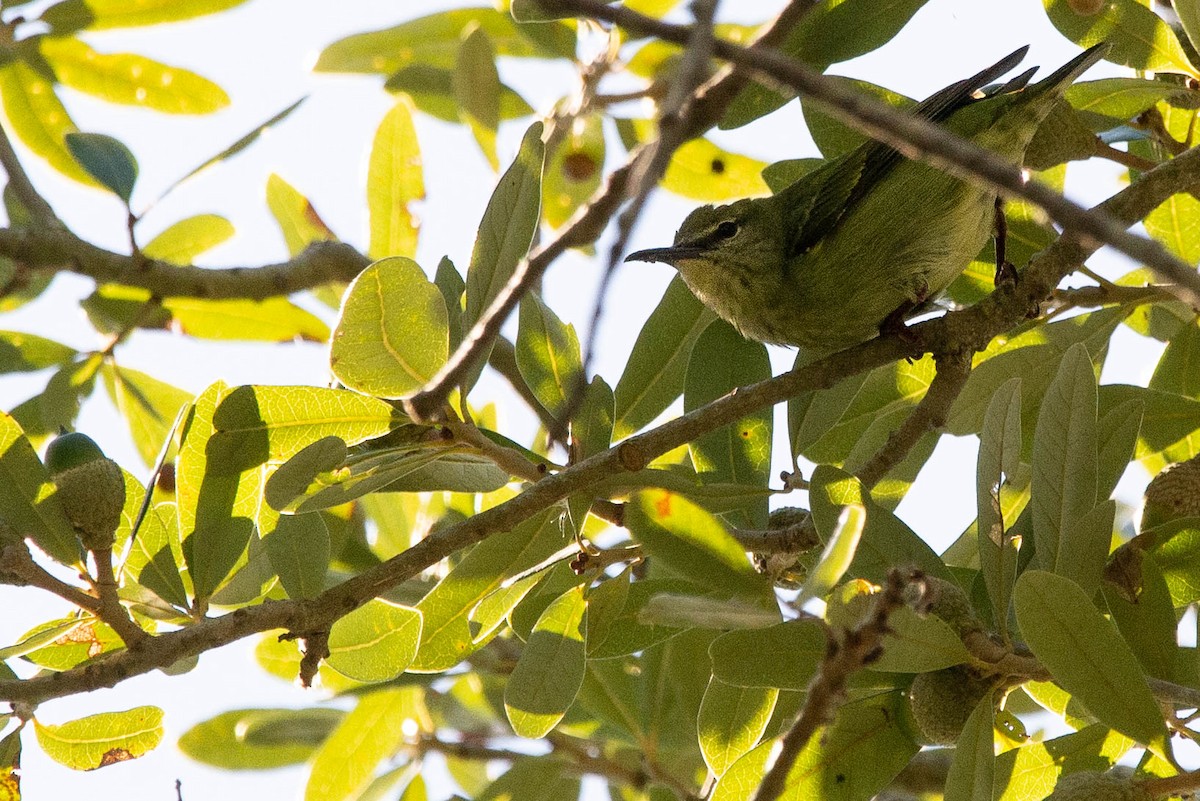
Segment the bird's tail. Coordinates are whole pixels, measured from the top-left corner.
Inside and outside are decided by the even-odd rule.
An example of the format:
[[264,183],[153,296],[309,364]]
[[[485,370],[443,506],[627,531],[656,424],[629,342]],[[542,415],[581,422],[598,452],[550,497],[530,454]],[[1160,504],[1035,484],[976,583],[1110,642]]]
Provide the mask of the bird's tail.
[[1040,95],[1047,92],[1054,93],[1060,92],[1072,83],[1084,72],[1107,55],[1112,46],[1106,42],[1101,42],[1089,48],[1065,64],[1045,78],[1030,86],[1026,91],[1032,95]]

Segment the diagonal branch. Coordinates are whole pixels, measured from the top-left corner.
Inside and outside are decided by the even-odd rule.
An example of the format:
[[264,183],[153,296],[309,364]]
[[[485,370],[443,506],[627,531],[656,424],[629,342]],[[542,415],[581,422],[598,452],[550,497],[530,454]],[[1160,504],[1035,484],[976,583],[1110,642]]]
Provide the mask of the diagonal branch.
[[[902,339],[895,335],[874,339],[730,394],[536,482],[516,497],[463,521],[440,530],[395,557],[329,589],[314,598],[302,601],[269,601],[160,635],[136,650],[116,652],[69,670],[24,680],[0,681],[0,701],[33,703],[115,685],[123,681],[260,632],[283,628],[299,635],[328,629],[334,620],[432,566],[450,554],[511,528],[576,492],[595,486],[619,472],[643,470],[651,460],[701,435],[805,391],[830,387],[845,378],[903,358],[927,353],[983,348],[991,339],[1023,321],[1031,304],[1046,298],[1065,275],[1076,269],[1098,246],[1064,236],[1034,258],[1017,285],[1004,285],[973,307],[914,325]],[[1101,211],[1129,224],[1139,220],[1176,192],[1200,182],[1200,146],[1156,168],[1100,206]]]
[[894,467],[899,464],[925,434],[936,430],[945,424],[949,410],[965,385],[971,369],[971,353],[966,351],[953,351],[936,357],[937,371],[928,391],[899,428],[893,431],[884,445],[856,472],[865,489],[871,489]]
[[[1027,181],[1022,170],[969,141],[953,135],[933,123],[895,109],[867,95],[847,89],[803,63],[775,52],[747,48],[716,38],[712,48],[720,56],[753,73],[765,82],[776,85],[784,84],[822,105],[827,113],[899,151],[905,155],[994,188],[1007,196],[1019,197],[1039,207],[1070,232],[1107,244],[1154,271],[1158,276],[1176,285],[1175,295],[1200,310],[1200,277],[1195,268],[1174,256],[1155,241],[1128,232],[1124,224],[1102,213],[1081,207],[1040,183]],[[666,23],[599,0],[546,0],[552,7],[611,22],[640,35],[648,35],[681,45],[687,44],[690,27]]]

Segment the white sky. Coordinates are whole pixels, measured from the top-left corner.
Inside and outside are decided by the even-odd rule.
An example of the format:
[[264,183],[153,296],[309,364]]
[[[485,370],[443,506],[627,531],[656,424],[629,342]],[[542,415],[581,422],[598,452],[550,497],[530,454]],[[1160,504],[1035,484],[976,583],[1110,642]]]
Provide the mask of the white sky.
[[[343,238],[365,250],[367,225],[364,197],[366,155],[377,123],[392,103],[376,77],[313,75],[309,70],[321,48],[344,35],[387,26],[460,3],[447,0],[328,3],[313,0],[254,0],[231,12],[175,26],[85,35],[100,52],[136,52],[194,70],[220,84],[232,96],[231,108],[204,118],[175,117],[109,105],[67,90],[62,93],[80,128],[113,134],[132,148],[142,167],[134,208],[158,196],[169,183],[302,94],[312,95],[300,110],[248,151],[190,181],[151,211],[142,223],[142,241],[183,217],[211,211],[230,218],[238,230],[235,239],[206,255],[203,263],[216,266],[273,263],[288,255],[263,199],[266,179],[274,171],[310,197],[327,224]],[[266,677],[252,662],[249,642],[204,655],[197,670],[183,677],[144,676],[113,689],[42,705],[38,718],[56,724],[88,714],[153,703],[166,709],[167,738],[158,750],[137,761],[82,775],[47,761],[29,737],[22,761],[27,798],[173,798],[176,777],[182,780],[185,799],[300,798],[306,768],[260,773],[231,773],[207,769],[179,755],[173,743],[191,725],[227,709],[244,706],[305,706],[321,697]],[[1033,45],[1025,64],[1060,65],[1079,50],[1050,27],[1038,0],[931,0],[899,37],[880,51],[833,69],[919,98],[996,60],[1023,43]],[[196,393],[218,378],[233,383],[327,383],[326,354],[318,345],[214,346],[159,332],[138,332],[118,353],[119,362]],[[417,115],[428,192],[418,260],[430,273],[443,253],[465,268],[478,222],[495,178],[466,130]],[[944,438],[929,469],[901,507],[902,516],[940,551],[974,518],[974,440]],[[627,265],[613,284],[596,368],[614,386],[637,332],[671,275],[662,265]],[[115,251],[124,249],[123,210],[109,195],[64,180],[22,150],[32,178],[75,232]],[[93,288],[88,280],[62,275],[42,299],[0,319],[0,328],[35,332],[83,349],[102,345],[76,304]],[[816,155],[794,103],[768,120],[716,138],[731,149],[768,160]],[[573,253],[551,268],[545,293],[560,316],[584,330],[598,273],[595,264]],[[539,62],[503,62],[501,75],[541,111],[572,87],[571,73]],[[78,427],[96,438],[108,454],[139,475],[145,472],[102,390],[85,407]],[[661,194],[652,204],[630,249],[667,243],[691,203]],[[1155,347],[1117,347],[1104,381],[1145,381],[1153,367]],[[11,643],[33,624],[66,610],[49,600],[0,616],[0,643]],[[47,375],[0,377],[0,407],[8,409],[40,390]],[[528,120],[504,125],[499,143],[502,165],[510,160]],[[27,604],[36,591],[0,588],[0,604]],[[501,429],[531,432],[529,416],[508,416]],[[767,14],[777,3],[737,3],[738,13]],[[1110,177],[1114,168],[1072,168],[1072,177]],[[772,353],[777,372],[791,365],[791,352]],[[1122,489],[1130,501],[1141,492],[1135,475]],[[786,445],[778,445],[779,466],[786,464]],[[1090,75],[1118,73],[1104,66]]]

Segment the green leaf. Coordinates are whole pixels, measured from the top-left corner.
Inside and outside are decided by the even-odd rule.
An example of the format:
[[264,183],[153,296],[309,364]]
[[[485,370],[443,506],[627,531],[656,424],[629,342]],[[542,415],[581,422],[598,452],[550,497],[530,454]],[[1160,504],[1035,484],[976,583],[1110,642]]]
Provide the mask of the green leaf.
[[279,176],[273,174],[268,178],[266,190],[267,203],[280,228],[289,252],[293,256],[297,255],[313,242],[322,241],[336,241],[337,237],[327,226],[308,199]]
[[470,32],[463,38],[460,46],[453,76],[453,86],[461,120],[468,125],[493,170],[498,169],[499,163],[496,151],[496,138],[500,117],[500,81],[495,62],[495,54],[487,35],[479,26],[468,27]]
[[556,514],[544,513],[533,517],[509,531],[494,535],[475,546],[436,587],[427,594],[416,607],[425,615],[420,649],[409,671],[421,673],[445,671],[484,643],[476,642],[470,623],[470,614],[477,604],[501,586],[504,581],[539,564],[566,544]]
[[[411,663],[416,655],[422,629],[422,615],[419,610],[377,598],[338,620],[331,629],[329,640],[330,655],[325,660],[333,670],[356,681],[371,683],[387,681],[401,675]],[[298,517],[318,517],[318,515],[302,515]]]
[[329,337],[329,329],[322,320],[283,297],[274,297],[261,300],[208,300],[183,297],[176,297],[164,300],[163,305],[172,315],[174,326],[184,334],[203,339],[278,342],[303,341],[324,343]]
[[552,801],[559,799],[577,799],[580,793],[580,780],[578,776],[571,775],[565,763],[556,757],[527,757],[516,761],[509,770],[474,796],[475,801]]
[[556,726],[573,702],[583,683],[585,668],[587,613],[587,599],[582,587],[575,587],[562,594],[549,605],[538,619],[518,662],[505,685],[504,700],[505,711],[515,733],[526,738],[541,738]]
[[930,574],[952,580],[945,565],[926,543],[893,514],[870,499],[864,492],[858,479],[838,469],[825,465],[819,465],[810,478],[810,497],[814,519],[819,530],[832,531],[842,507],[851,504],[862,504],[867,510],[866,524],[848,575],[857,578],[864,578],[875,583],[882,583],[892,565],[901,564],[913,565]]
[[823,598],[841,579],[853,561],[866,522],[866,510],[862,505],[850,504],[842,508],[833,531],[820,531],[825,547],[816,565],[809,573],[796,601],[798,607],[813,598]]
[[1072,580],[1043,571],[1025,571],[1018,581],[1014,595],[1015,610],[1023,638],[1062,688],[1083,703],[1099,720],[1160,754],[1166,749],[1165,730],[1160,708],[1151,694],[1136,658],[1113,624],[1097,611],[1088,595]]
[[1031,499],[1034,542],[1040,566],[1060,575],[1071,575],[1074,567],[1067,564],[1068,550],[1064,545],[1073,528],[1097,503],[1097,458],[1098,448],[1096,428],[1097,388],[1094,369],[1086,348],[1077,343],[1067,351],[1042,403],[1034,436]]
[[545,221],[552,228],[560,228],[598,190],[602,182],[606,151],[602,115],[591,114],[574,122],[548,158],[543,183],[543,205]]
[[265,534],[264,541],[272,569],[279,577],[281,583],[289,598],[294,599],[313,598],[325,588],[325,577],[329,566],[330,552],[330,538],[328,529],[319,514],[284,515],[279,518],[272,530]]
[[970,655],[963,644],[960,636],[948,623],[933,615],[922,617],[908,607],[900,607],[889,618],[890,632],[883,638],[883,652],[879,659],[871,665],[873,670],[885,672],[916,673],[933,671],[964,663],[970,659]]
[[1078,82],[1067,88],[1064,95],[1073,108],[1087,115],[1098,115],[1103,118],[1109,118],[1105,122],[1132,120],[1161,101],[1187,102],[1196,100],[1197,93],[1173,82],[1119,77]]
[[406,257],[392,257],[376,262],[357,276],[345,294],[340,318],[331,343],[330,360],[332,371],[346,387],[379,397],[398,398],[415,391],[429,381],[448,358],[448,320],[445,302],[441,294],[416,263]]
[[77,770],[91,770],[138,758],[156,747],[163,737],[163,711],[159,707],[143,706],[120,712],[96,714],[59,725],[45,724],[34,718],[34,725],[38,742],[44,752],[58,763]]
[[191,394],[136,370],[118,367],[113,363],[106,363],[100,368],[109,395],[118,411],[129,427],[136,448],[146,466],[154,466],[181,408],[192,400]]
[[337,436],[349,446],[381,436],[407,420],[387,402],[348,391],[320,387],[242,386],[228,391],[221,401],[213,417],[213,441],[209,445],[209,458],[220,460],[219,464],[226,469],[244,469],[262,464],[267,460],[281,461],[289,458],[309,444],[327,436]]
[[241,4],[246,0],[140,0],[132,4],[124,0],[63,0],[42,13],[41,20],[49,24],[57,32],[70,32],[82,29],[99,30],[145,26],[186,20],[223,11]]
[[[610,618],[607,624],[607,634],[601,639],[588,638],[588,659],[605,659],[637,653],[680,633],[681,629],[644,620],[642,612],[657,595],[674,592],[682,593],[694,590],[694,586],[682,580],[652,578],[633,582],[625,589],[623,605],[619,611],[609,611]],[[589,620],[593,619],[589,612]]]
[[[722,321],[710,324],[696,341],[689,360],[684,390],[684,409],[690,412],[736,389],[770,377],[771,369],[765,346],[745,339],[730,325]],[[693,464],[702,481],[766,487],[769,480],[773,423],[771,409],[764,409],[699,437],[688,444]],[[736,523],[759,529],[766,528],[767,506],[765,498],[746,505],[741,515],[731,518]]]
[[[762,629],[728,632],[717,637],[710,646],[713,676],[728,685],[747,687],[762,687],[801,691],[808,687],[828,647],[828,640],[825,626],[817,620],[791,620]],[[788,653],[787,660],[746,658],[749,654]]]
[[[826,0],[812,9],[790,33],[780,49],[784,54],[824,71],[829,65],[845,61],[875,50],[893,39],[927,0],[841,0]],[[779,108],[796,95],[789,92],[786,96],[758,84],[751,84],[731,103],[719,125],[723,129],[740,127]]]
[[187,592],[181,575],[184,562],[180,543],[178,512],[174,503],[160,503],[149,509],[131,545],[125,564],[125,570],[138,584],[154,593],[160,598],[180,609],[187,609]]
[[157,111],[176,114],[208,114],[228,106],[230,99],[220,86],[188,70],[172,66],[132,53],[105,54],[97,52],[82,40],[72,37],[51,37],[38,38],[39,51],[53,69],[55,78],[62,84],[109,102],[146,107]]
[[967,720],[955,748],[946,781],[944,801],[993,801],[993,785],[996,761],[993,728],[993,710],[994,700],[989,692],[978,703]]
[[54,169],[72,179],[91,186],[99,185],[67,149],[63,139],[66,133],[77,131],[77,127],[55,92],[53,83],[24,61],[12,60],[0,66],[0,98],[7,118],[18,138],[37,155],[47,161]]
[[217,382],[198,396],[183,425],[176,470],[176,494],[184,555],[196,595],[201,599],[209,597],[242,559],[254,528],[261,495],[261,471],[252,470],[265,462],[266,449],[255,440],[250,448],[239,454],[236,462],[229,461],[230,447],[222,453],[210,453],[210,445],[216,434],[214,417],[224,400],[234,392],[222,382]]
[[367,173],[367,202],[370,219],[370,242],[368,253],[374,260],[390,256],[415,257],[419,225],[410,205],[426,197],[420,149],[411,113],[411,103],[402,97],[384,117],[377,129],[373,143]]
[[334,42],[323,50],[313,70],[320,72],[350,72],[389,75],[411,64],[450,68],[454,65],[464,30],[475,24],[490,38],[498,56],[572,58],[575,53],[575,35],[565,25],[518,25],[507,15],[490,8],[462,8],[421,17],[390,28],[349,36]]
[[64,135],[64,144],[74,159],[97,181],[115,194],[128,205],[138,176],[138,165],[133,155],[125,145],[113,137],[98,133],[68,132]]
[[674,573],[722,596],[741,595],[753,598],[762,598],[767,586],[763,578],[753,571],[741,546],[730,536],[721,523],[699,507],[676,494],[660,490],[644,490],[635,494],[626,505],[624,523],[635,539],[641,542],[646,551]]
[[1106,498],[1110,496],[1128,467],[1135,450],[1144,414],[1144,404],[1135,400],[1120,404],[1106,411],[1098,423],[1098,432],[1101,438],[1098,456],[1098,498]]
[[1020,378],[1014,378],[1003,385],[993,397],[985,415],[977,460],[976,490],[978,550],[982,575],[993,607],[998,628],[1003,633],[1007,632],[1007,612],[1016,575],[1016,550],[1004,527],[1001,503],[1001,492],[1006,476],[1012,477],[1020,467],[1022,436],[1020,413]]
[[191,759],[228,770],[262,770],[302,763],[312,755],[320,744],[347,714],[341,710],[328,708],[290,709],[256,709],[252,708],[227,711],[192,727],[179,738],[178,747]]
[[[870,139],[865,134],[829,113],[818,103],[806,103],[801,104],[805,121],[817,147],[826,159],[832,159],[847,153]],[[844,90],[853,91],[868,95],[897,109],[911,109],[917,101],[870,82],[828,75],[829,80]]]
[[1105,600],[1114,622],[1147,673],[1156,678],[1166,681],[1177,681],[1176,661],[1180,653],[1177,635],[1178,628],[1171,594],[1166,580],[1154,557],[1149,554],[1142,554],[1139,588],[1135,603],[1127,599],[1110,584],[1103,584]]
[[[435,67],[424,64],[412,64],[392,74],[383,85],[390,93],[407,95],[416,109],[445,122],[459,124],[461,120],[454,88],[454,70]],[[522,97],[502,82],[499,88],[499,111],[501,120],[509,120],[531,115],[535,111]]]
[[516,361],[521,375],[537,399],[556,417],[564,412],[576,393],[585,387],[582,360],[578,338],[572,325],[564,324],[549,306],[544,303],[537,293],[532,291],[525,294],[520,303],[518,332],[515,348]]
[[393,755],[404,739],[403,726],[408,711],[402,702],[403,688],[390,688],[376,691],[359,697],[358,703],[321,745],[312,761],[312,768],[305,791],[305,801],[340,801],[354,797],[369,784],[378,765],[385,759]]
[[1144,218],[1144,223],[1148,234],[1177,256],[1192,263],[1200,259],[1200,201],[1188,193],[1176,193]]
[[57,561],[66,565],[74,565],[80,562],[81,552],[77,537],[62,508],[56,488],[20,427],[12,417],[0,414],[0,497],[0,516],[6,524],[0,528],[0,544],[11,545],[25,538],[31,539],[44,551]]
[[[489,201],[478,230],[466,278],[466,302],[462,328],[467,331],[475,324],[509,280],[528,251],[540,217],[541,179],[544,159],[543,124],[536,121],[525,133],[517,157],[500,179]],[[472,386],[487,359],[481,359],[470,381],[464,381],[464,389]]]
[[695,342],[702,332],[715,317],[690,291],[680,276],[676,275],[666,289],[662,298],[640,332],[614,392],[616,408],[615,434],[619,439],[628,436],[651,422],[682,394],[687,366]]
[[33,372],[72,361],[77,353],[74,349],[55,341],[34,334],[11,331],[0,331],[0,374],[20,372]]
[[1082,517],[1070,524],[1060,545],[1058,574],[1074,580],[1090,597],[1100,588],[1101,576],[1112,542],[1117,504],[1115,500],[1110,499],[1102,502]]
[[[1100,724],[1095,724],[1078,731],[1058,738],[1033,743],[1006,751],[997,756],[995,762],[995,801],[1020,801],[1027,798],[1039,798],[1047,796],[1052,792],[1059,775],[1081,770],[1106,771],[1134,745],[1132,741]],[[1010,777],[1005,785],[1000,784],[1000,777]]]
[[235,232],[233,225],[224,217],[214,214],[202,214],[183,219],[166,228],[141,248],[142,254],[148,258],[161,260],[181,265],[189,265],[202,254],[231,238]]
[[777,689],[742,687],[726,684],[714,676],[710,681],[701,704],[697,721],[700,747],[706,763],[718,779],[740,758],[752,749],[764,733],[774,711],[778,693]]
[[1193,4],[1181,3],[1176,10],[1181,26],[1194,50],[1200,50],[1200,8]]
[[1083,48],[1104,41],[1112,45],[1105,57],[1108,61],[1141,70],[1175,72],[1196,75],[1174,33],[1162,18],[1137,0],[1108,0],[1096,6],[1094,11],[1073,8],[1070,0],[1043,0],[1050,21],[1066,37]]

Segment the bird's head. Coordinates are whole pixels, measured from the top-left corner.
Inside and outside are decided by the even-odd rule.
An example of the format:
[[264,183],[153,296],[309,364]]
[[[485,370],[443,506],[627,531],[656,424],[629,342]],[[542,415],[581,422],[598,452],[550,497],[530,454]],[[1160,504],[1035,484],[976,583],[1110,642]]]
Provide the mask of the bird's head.
[[778,266],[781,255],[781,226],[770,218],[773,208],[763,199],[747,199],[723,206],[704,206],[696,209],[686,218],[677,232],[672,246],[641,250],[628,255],[624,261],[662,262],[672,265],[687,277],[697,272],[716,271],[721,273],[752,272]]

